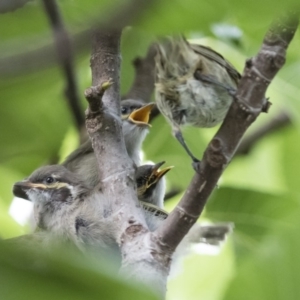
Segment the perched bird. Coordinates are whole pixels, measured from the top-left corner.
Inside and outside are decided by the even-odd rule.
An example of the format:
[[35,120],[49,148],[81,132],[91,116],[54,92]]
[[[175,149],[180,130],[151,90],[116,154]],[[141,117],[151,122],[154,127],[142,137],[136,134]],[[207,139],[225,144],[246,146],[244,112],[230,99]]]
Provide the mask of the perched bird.
[[222,122],[232,102],[232,94],[236,89],[238,83],[241,76],[235,68],[218,53],[210,48],[203,46],[189,43],[184,37],[180,36],[171,38],[167,41],[160,43],[158,47],[158,53],[156,57],[156,75],[155,94],[157,106],[160,111],[171,125],[173,133],[178,140],[195,163],[200,162],[191,152],[187,146],[183,138],[180,127],[186,124],[198,127],[212,127]]
[[117,249],[117,244],[112,237],[115,223],[109,220],[110,205],[98,190],[90,190],[80,178],[75,174],[69,171],[64,167],[60,165],[52,165],[39,168],[35,171],[25,180],[15,183],[13,190],[14,195],[31,201],[33,202],[34,212],[34,217],[37,225],[37,229],[46,232],[57,237],[62,241],[68,241],[75,244],[80,250],[84,250],[88,246],[96,246],[103,249]]
[[137,191],[139,200],[152,204],[160,208],[164,207],[165,183],[164,175],[174,167],[170,166],[160,170],[159,169],[165,162],[163,161],[153,165],[149,164],[139,166],[136,173]]
[[[123,100],[121,103],[121,111],[123,123],[122,127],[126,148],[129,156],[138,167],[140,164],[140,153],[143,142],[149,130],[149,118],[151,111],[155,104],[151,103],[147,104],[137,100]],[[96,159],[90,139],[88,140],[68,156],[62,164],[65,167],[69,170],[79,175],[83,180],[84,178],[86,184],[91,188],[95,187],[99,183]]]

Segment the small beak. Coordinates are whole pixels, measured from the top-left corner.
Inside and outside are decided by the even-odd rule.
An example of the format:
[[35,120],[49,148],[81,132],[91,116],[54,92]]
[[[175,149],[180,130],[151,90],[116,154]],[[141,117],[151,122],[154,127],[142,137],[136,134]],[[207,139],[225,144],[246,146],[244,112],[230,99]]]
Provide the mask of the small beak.
[[14,184],[13,188],[13,192],[14,196],[25,199],[26,200],[30,200],[26,192],[27,191],[33,188],[36,188],[45,189],[45,185],[41,184],[34,184],[27,180],[23,180]]
[[173,166],[171,166],[164,168],[160,170],[159,169],[165,162],[165,160],[154,165],[152,171],[151,177],[154,177],[154,182],[158,182],[165,174],[173,168]]
[[171,166],[164,168],[158,171],[157,170],[157,175],[159,179],[164,176],[167,172],[171,170],[174,166]]
[[13,192],[14,196],[25,199],[25,200],[29,200],[28,195],[27,196],[26,191],[30,189],[30,182],[26,180],[18,182],[16,182],[13,187]]
[[128,119],[132,122],[138,125],[146,125],[151,127],[151,124],[149,124],[149,120],[151,111],[155,105],[155,103],[151,103],[146,105],[138,109],[133,111],[129,116]]

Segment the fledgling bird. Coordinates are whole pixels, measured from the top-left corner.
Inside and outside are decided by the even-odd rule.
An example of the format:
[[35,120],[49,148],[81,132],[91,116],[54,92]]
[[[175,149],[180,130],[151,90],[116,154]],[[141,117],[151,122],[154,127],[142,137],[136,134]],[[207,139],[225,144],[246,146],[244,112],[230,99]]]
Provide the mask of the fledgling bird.
[[[145,213],[146,221],[150,230],[153,231],[157,229],[160,225],[168,216],[168,212],[164,210],[165,180],[164,175],[173,168],[170,166],[160,170],[159,169],[165,162],[163,161],[153,165],[148,164],[138,167],[136,174],[137,190],[138,198],[143,206]],[[232,231],[233,225],[232,223],[220,223],[208,225],[203,225],[196,223],[191,229],[181,244],[180,248],[185,248],[188,244],[195,243],[203,243],[218,246],[223,242],[228,234]]]
[[[105,199],[101,192],[96,188],[91,190],[85,184],[78,175],[71,172],[61,165],[51,165],[42,167],[33,172],[28,178],[22,181],[15,183],[13,190],[14,195],[21,198],[32,201],[34,208],[34,216],[39,233],[35,233],[33,237],[39,241],[46,241],[56,237],[62,242],[70,242],[75,244],[80,250],[91,249],[101,249],[108,252],[113,250],[119,257],[119,252],[117,243],[113,238],[114,236],[115,224],[111,216],[112,212],[109,200]],[[143,209],[147,225],[151,228],[154,216],[156,221],[167,216],[167,213],[159,208],[146,202],[140,201],[140,204]],[[44,232],[50,233],[46,237]]]
[[37,225],[37,229],[44,232],[49,233],[49,237],[54,236],[64,242],[69,242],[75,244],[82,252],[86,247],[93,246],[103,249],[117,249],[117,244],[113,239],[114,222],[110,222],[109,215],[110,207],[108,202],[97,189],[91,191],[77,175],[69,171],[64,167],[60,165],[52,165],[39,168],[35,171],[25,180],[15,183],[13,190],[14,195],[31,201],[33,202],[34,217]]
[[[60,165],[47,166],[42,167],[35,171],[26,179],[15,184],[13,188],[14,195],[32,201],[34,205],[34,216],[39,230],[31,236],[23,238],[27,246],[31,241],[35,243],[41,243],[41,245],[52,249],[53,243],[57,243],[75,245],[80,251],[94,255],[99,255],[99,253],[110,254],[118,265],[121,258],[119,247],[115,239],[116,224],[115,224],[110,203],[103,196],[99,189],[90,190],[79,177]],[[220,226],[201,226],[196,224],[182,242],[174,255],[177,257],[182,255],[186,251],[187,247],[190,243],[201,242],[217,245],[223,240],[229,231],[227,223]],[[154,231],[167,217],[168,213],[162,209],[152,204],[140,201],[140,203],[144,211],[145,219],[150,231]],[[151,186],[147,186],[143,193],[147,193],[147,188],[151,188]],[[149,178],[153,172],[149,171]],[[23,242],[19,240],[19,245]],[[142,181],[137,178],[140,182],[148,182]]]
[[165,162],[163,161],[153,165],[149,164],[143,165],[138,167],[136,174],[137,192],[139,200],[152,204],[160,208],[164,208],[165,183],[165,179],[164,177],[167,173],[169,171],[173,168],[172,166],[166,167],[160,170],[159,169]]
[[[141,101],[128,99],[121,102],[122,129],[126,148],[129,156],[138,167],[140,164],[140,153],[143,142],[149,130],[150,125],[149,122],[150,113],[155,104],[153,103],[146,104]],[[80,176],[90,188],[94,188],[99,183],[99,179],[96,159],[90,139],[80,146],[80,147],[70,154],[62,164],[64,167]]]
[[156,59],[156,75],[155,94],[157,106],[160,111],[171,125],[174,135],[195,163],[200,162],[191,152],[184,141],[180,127],[187,124],[197,127],[212,127],[223,121],[228,110],[232,102],[232,94],[236,89],[238,83],[241,76],[237,70],[217,52],[208,47],[189,43],[183,36],[173,37],[166,41],[159,44]]

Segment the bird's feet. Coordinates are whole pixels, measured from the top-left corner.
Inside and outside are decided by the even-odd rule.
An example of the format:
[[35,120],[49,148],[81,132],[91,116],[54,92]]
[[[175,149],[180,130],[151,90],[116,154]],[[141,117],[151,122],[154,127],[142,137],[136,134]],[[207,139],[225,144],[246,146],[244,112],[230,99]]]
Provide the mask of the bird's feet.
[[201,161],[195,158],[194,157],[192,164],[192,166],[195,172],[198,172],[196,173],[200,174],[200,171]]

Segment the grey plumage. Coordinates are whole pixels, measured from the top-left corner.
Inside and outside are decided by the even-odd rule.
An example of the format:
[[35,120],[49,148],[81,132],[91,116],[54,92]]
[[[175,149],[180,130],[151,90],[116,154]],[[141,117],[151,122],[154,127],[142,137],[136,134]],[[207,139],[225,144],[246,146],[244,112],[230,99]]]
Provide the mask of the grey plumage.
[[[167,167],[160,170],[158,169],[166,162],[161,162],[154,165],[147,164],[139,167],[136,173],[137,191],[139,200],[143,201],[144,210],[147,224],[150,230],[153,231],[157,229],[168,216],[168,212],[163,209],[164,205],[163,200],[165,192],[165,182],[164,175],[173,167]],[[220,223],[208,225],[203,225],[196,223],[191,229],[182,242],[179,250],[180,254],[190,243],[202,243],[219,246],[225,239],[228,234],[233,230],[233,223]]]
[[[98,188],[92,189],[88,188],[78,175],[71,172],[61,165],[55,165],[42,167],[33,172],[27,179],[16,183],[13,188],[13,192],[15,196],[24,198],[32,201],[34,206],[34,215],[37,226],[37,230],[44,233],[34,234],[42,244],[47,244],[43,241],[51,240],[54,237],[62,242],[70,242],[74,244],[82,251],[89,250],[100,250],[108,252],[113,252],[120,256],[117,242],[115,239],[115,223],[113,220],[112,211],[109,200],[105,198]],[[158,220],[164,219],[167,214],[166,212],[151,204],[140,201],[145,217],[147,225],[152,230]]]
[[198,45],[188,43],[182,36],[177,37],[173,37],[159,44],[156,60],[156,75],[155,94],[157,106],[160,111],[171,125],[175,136],[195,162],[197,160],[189,150],[184,141],[179,127],[186,124],[198,127],[213,127],[223,120],[227,112],[232,101],[232,96],[229,94],[236,89],[240,76],[236,69],[218,53],[210,48]]
[[139,200],[152,204],[159,207],[159,208],[163,208],[164,206],[165,184],[165,180],[164,175],[174,167],[166,167],[160,170],[158,169],[165,163],[164,161],[153,165],[148,164],[138,167],[136,174],[137,190]]
[[[140,153],[143,142],[149,130],[149,115],[154,105],[153,103],[147,104],[137,100],[123,100],[121,104],[121,110],[123,123],[122,128],[126,148],[129,156],[138,167],[140,164]],[[90,139],[69,155],[63,163],[66,168],[80,176],[91,189],[99,183],[99,180],[96,160]]]
[[[33,202],[34,210],[34,214],[38,230],[42,230],[50,236],[54,236],[61,241],[68,241],[75,244],[81,251],[90,247],[96,247],[99,249],[108,249],[116,248],[117,245],[113,238],[114,222],[110,221],[110,208],[109,203],[96,188],[94,191],[89,189],[80,178],[60,165],[54,165],[38,168],[29,178],[15,184],[13,190],[14,194],[18,196],[26,194],[27,198]],[[84,222],[78,223],[80,219]]]

